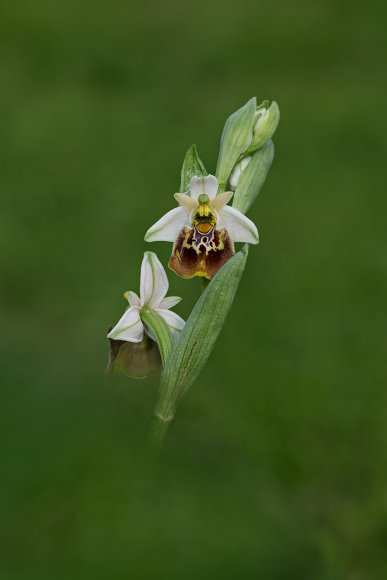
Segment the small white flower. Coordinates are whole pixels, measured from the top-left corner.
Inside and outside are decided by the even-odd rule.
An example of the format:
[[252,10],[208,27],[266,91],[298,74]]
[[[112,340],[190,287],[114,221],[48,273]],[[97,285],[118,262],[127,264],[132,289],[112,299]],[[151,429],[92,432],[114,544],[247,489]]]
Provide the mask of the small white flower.
[[189,188],[189,194],[177,193],[173,195],[180,205],[166,214],[148,230],[145,236],[145,241],[167,241],[174,242],[174,247],[169,267],[182,277],[203,276],[211,279],[215,272],[234,254],[234,242],[257,244],[259,240],[257,228],[253,222],[236,209],[226,204],[231,200],[233,192],[225,192],[217,195],[218,187],[218,179],[212,175],[204,177],[192,177]]
[[142,322],[141,315],[142,309],[149,309],[153,310],[161,316],[167,324],[175,341],[184,326],[185,322],[180,316],[169,310],[174,306],[181,301],[181,297],[166,297],[169,286],[168,280],[164,268],[154,252],[145,252],[141,267],[140,288],[140,298],[134,291],[129,291],[124,294],[129,303],[129,307],[116,325],[108,334],[108,338],[115,340],[119,340],[138,343],[142,341],[144,336],[144,330],[153,339],[155,338],[148,327]]

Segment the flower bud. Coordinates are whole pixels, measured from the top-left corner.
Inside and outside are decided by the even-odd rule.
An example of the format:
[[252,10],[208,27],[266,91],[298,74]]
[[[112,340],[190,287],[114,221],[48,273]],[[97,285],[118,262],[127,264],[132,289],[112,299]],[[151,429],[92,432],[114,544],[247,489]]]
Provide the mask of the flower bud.
[[280,118],[280,113],[278,105],[274,100],[269,107],[269,101],[264,101],[256,110],[254,118],[253,137],[248,149],[249,154],[263,146],[273,135],[277,128]]
[[233,207],[245,214],[250,209],[261,189],[265,181],[274,157],[274,147],[273,142],[269,140],[253,154],[247,168],[242,173],[237,185],[233,198]]
[[254,125],[254,117],[256,109],[256,99],[254,96],[242,107],[231,115],[226,121],[221,138],[220,148],[216,172],[216,176],[219,182],[219,193],[224,192],[226,188],[232,171],[240,156],[246,152],[252,140],[252,129]]
[[236,164],[230,176],[229,181],[230,190],[235,191],[242,173],[244,169],[248,166],[251,160],[251,156],[246,156],[248,157],[243,158],[240,162]]

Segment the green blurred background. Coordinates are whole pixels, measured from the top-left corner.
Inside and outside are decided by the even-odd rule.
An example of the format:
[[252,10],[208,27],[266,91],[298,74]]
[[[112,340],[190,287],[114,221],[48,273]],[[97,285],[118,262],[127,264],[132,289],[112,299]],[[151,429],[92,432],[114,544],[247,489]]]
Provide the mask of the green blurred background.
[[[136,2],[20,0],[2,5],[0,23],[1,359],[0,577],[5,580],[171,579],[364,580],[387,578],[387,406],[384,303],[387,283],[386,244],[386,6],[385,1],[242,1],[233,3],[173,0]],[[123,291],[137,288],[143,250],[154,249],[165,264],[171,244],[144,244],[144,231],[172,206],[185,150],[195,141],[208,170],[215,171],[220,134],[226,117],[253,96],[278,100],[283,116],[275,138],[276,156],[268,180],[249,216],[258,224],[262,244],[253,248],[233,308],[205,371],[184,400],[161,458],[152,457],[147,450],[147,428],[159,380],[133,381],[119,375],[108,381],[104,376],[107,353],[106,330],[124,311]],[[197,281],[185,282],[170,273],[171,293],[185,297],[177,311],[186,318],[200,292]]]

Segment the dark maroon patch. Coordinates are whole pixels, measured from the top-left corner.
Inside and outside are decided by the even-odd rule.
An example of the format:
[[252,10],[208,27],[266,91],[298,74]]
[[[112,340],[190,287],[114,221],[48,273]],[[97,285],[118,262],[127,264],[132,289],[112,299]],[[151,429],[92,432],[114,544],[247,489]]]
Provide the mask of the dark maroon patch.
[[[198,238],[198,233],[192,228],[184,228],[179,234],[174,245],[172,255],[168,264],[171,269],[178,275],[184,278],[191,278],[195,276],[203,276],[210,280],[214,275],[234,253],[234,245],[228,233],[225,229],[213,231],[213,239],[215,248],[208,251],[202,250],[203,244],[199,248],[199,253],[192,245]],[[207,235],[199,234],[202,238]]]

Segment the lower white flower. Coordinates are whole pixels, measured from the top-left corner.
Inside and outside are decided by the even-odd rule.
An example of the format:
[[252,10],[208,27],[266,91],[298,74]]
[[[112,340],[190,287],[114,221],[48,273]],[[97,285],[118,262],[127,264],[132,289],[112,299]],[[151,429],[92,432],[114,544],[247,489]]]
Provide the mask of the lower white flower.
[[140,297],[134,291],[129,291],[124,294],[129,303],[129,307],[115,326],[107,336],[111,339],[138,343],[142,341],[144,337],[144,330],[153,340],[155,339],[149,328],[143,323],[141,315],[143,309],[153,310],[161,316],[168,326],[175,341],[186,323],[180,316],[169,310],[174,306],[181,301],[181,297],[166,297],[169,286],[168,280],[164,268],[154,252],[145,252],[141,267],[140,288]]

